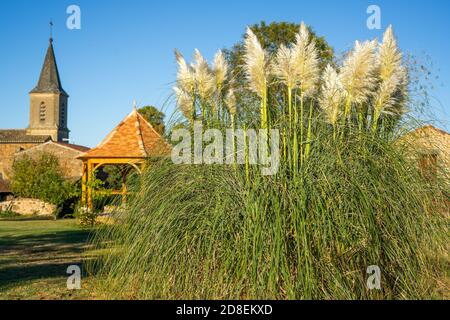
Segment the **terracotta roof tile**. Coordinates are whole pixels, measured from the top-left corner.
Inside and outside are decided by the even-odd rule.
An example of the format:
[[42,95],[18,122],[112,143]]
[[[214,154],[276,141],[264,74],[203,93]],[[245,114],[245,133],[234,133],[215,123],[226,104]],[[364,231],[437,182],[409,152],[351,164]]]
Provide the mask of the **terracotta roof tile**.
[[145,158],[151,156],[157,156],[166,155],[172,150],[170,146],[161,135],[157,133],[154,129],[139,113],[135,108],[123,121],[119,123],[99,145],[79,157],[83,159],[90,158]]

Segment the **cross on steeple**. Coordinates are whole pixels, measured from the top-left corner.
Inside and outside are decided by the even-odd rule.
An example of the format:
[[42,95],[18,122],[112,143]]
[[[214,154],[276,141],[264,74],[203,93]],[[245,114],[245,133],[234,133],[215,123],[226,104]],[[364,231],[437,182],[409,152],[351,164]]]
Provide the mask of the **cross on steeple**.
[[50,35],[50,42],[54,41],[53,40],[53,22],[51,18],[49,23]]

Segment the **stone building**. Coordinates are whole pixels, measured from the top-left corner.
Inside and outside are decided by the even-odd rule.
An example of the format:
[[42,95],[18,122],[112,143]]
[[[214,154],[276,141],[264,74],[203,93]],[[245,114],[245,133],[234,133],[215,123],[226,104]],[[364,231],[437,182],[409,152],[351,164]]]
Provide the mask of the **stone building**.
[[[63,162],[68,166],[74,166],[65,170],[69,177],[81,176],[81,161],[74,159],[80,155],[80,151],[86,151],[87,148],[71,145],[66,143],[69,137],[68,120],[68,95],[62,87],[53,47],[53,39],[50,38],[48,47],[44,62],[37,85],[29,93],[30,100],[29,113],[29,126],[24,129],[0,129],[0,180],[11,180],[11,173],[12,165],[18,154],[22,154],[26,150],[33,149],[35,153],[40,150],[53,150],[57,156],[62,156]],[[73,156],[73,160],[67,161],[69,156]],[[44,144],[45,146],[37,147]]]
[[450,177],[450,134],[443,130],[437,128],[431,125],[428,125],[417,129],[407,134],[399,140],[406,145],[417,162],[417,164],[424,174],[431,177],[439,173],[445,176],[444,178]]
[[19,152],[14,155],[14,161],[20,160],[22,157],[27,156],[33,159],[37,158],[44,153],[48,153],[57,157],[63,174],[66,179],[77,180],[81,178],[82,172],[82,162],[78,159],[81,155],[90,150],[89,148],[82,146],[71,144],[51,141],[45,142],[47,143],[40,144]]

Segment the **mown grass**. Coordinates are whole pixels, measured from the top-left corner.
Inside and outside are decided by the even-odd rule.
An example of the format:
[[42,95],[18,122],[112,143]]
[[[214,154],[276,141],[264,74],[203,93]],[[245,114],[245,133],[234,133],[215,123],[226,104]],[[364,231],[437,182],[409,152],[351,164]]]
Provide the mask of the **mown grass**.
[[81,265],[90,255],[88,241],[90,230],[80,229],[75,220],[37,220],[32,217],[11,218],[0,220],[0,299],[29,299],[33,300],[48,299],[91,299],[96,297],[91,293],[91,279],[82,276],[82,290],[67,290],[66,283],[68,275],[66,272],[69,265]]

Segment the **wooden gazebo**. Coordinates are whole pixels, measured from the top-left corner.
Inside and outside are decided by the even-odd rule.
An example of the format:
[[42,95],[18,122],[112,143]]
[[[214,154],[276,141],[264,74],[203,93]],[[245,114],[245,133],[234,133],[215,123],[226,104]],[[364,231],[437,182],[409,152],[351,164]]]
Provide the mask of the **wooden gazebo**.
[[[97,169],[105,165],[129,165],[135,169],[140,174],[148,157],[159,157],[169,155],[171,148],[167,142],[134,107],[133,110],[122,122],[118,124],[98,146],[90,150],[79,157],[83,162],[82,181],[82,202],[88,209],[92,209],[93,205],[92,200],[92,194],[93,190],[91,182]],[[112,194],[121,194],[125,201],[127,192],[125,183],[122,183],[122,190],[111,190]]]

